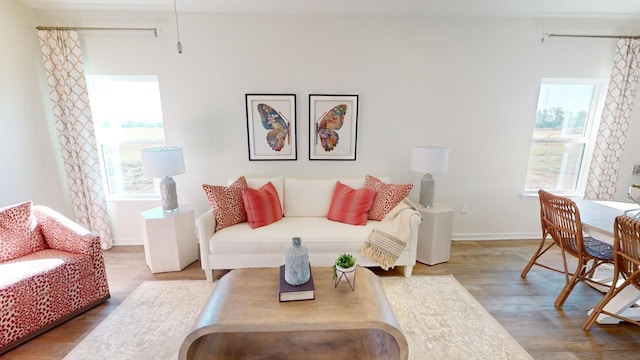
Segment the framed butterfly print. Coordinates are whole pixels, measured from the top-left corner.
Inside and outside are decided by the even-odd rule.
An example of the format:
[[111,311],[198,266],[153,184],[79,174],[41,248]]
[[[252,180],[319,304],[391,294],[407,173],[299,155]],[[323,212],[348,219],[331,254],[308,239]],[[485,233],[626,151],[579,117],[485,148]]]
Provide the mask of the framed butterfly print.
[[249,160],[297,160],[296,125],[296,99],[295,94],[245,94],[246,106]]
[[309,160],[356,160],[357,125],[358,119],[358,95],[329,95],[309,94],[309,101]]

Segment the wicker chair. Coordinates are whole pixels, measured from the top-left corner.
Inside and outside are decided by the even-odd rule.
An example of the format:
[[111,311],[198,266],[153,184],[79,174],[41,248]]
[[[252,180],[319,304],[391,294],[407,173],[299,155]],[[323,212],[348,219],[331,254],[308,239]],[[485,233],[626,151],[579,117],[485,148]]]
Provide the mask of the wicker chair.
[[[583,236],[582,226],[579,209],[573,201],[565,197],[554,195],[540,189],[539,193],[541,208],[542,220],[547,231],[553,239],[555,244],[561,248],[562,252],[563,268],[565,276],[565,285],[554,303],[556,307],[561,307],[564,303],[574,287],[579,281],[591,282],[607,288],[611,285],[593,279],[594,272],[599,266],[606,263],[613,264],[613,246],[593,238]],[[572,273],[568,270],[567,254],[576,258],[577,262],[576,270]]]
[[546,216],[545,211],[546,208],[542,205],[542,198],[540,198],[540,209],[541,231],[542,235],[541,238],[541,242],[539,246],[521,273],[521,278],[526,278],[527,275],[531,268],[535,265],[557,272],[564,273],[564,271],[552,267],[538,260],[552,247],[557,244],[553,240],[548,237],[549,233],[544,220]]
[[601,313],[607,315],[626,321],[640,326],[640,322],[625,317],[619,314],[612,313],[604,309],[607,304],[627,286],[632,285],[640,291],[640,220],[623,215],[616,217],[614,225],[614,275],[612,284],[617,284],[620,276],[625,279],[620,285],[612,286],[602,299],[593,310],[583,325],[583,330],[588,330]]

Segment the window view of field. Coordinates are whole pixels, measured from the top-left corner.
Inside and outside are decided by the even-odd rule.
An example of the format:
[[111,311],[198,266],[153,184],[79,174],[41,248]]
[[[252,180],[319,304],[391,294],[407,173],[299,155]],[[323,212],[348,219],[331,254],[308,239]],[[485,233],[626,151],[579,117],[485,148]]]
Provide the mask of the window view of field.
[[544,143],[534,143],[531,150],[527,180],[526,189],[531,190],[543,189],[552,190],[570,190],[574,189],[577,183],[581,162],[582,156],[584,149],[584,144]]
[[158,127],[134,127],[121,129],[119,136],[123,141],[120,143],[102,144],[101,147],[107,175],[108,187],[111,194],[153,194],[158,192],[158,189],[154,182],[154,179],[149,178],[144,175],[143,166],[141,160],[141,149],[163,145],[157,142],[157,138],[164,138],[162,124]]
[[587,137],[587,120],[595,85],[589,84],[543,84],[541,88],[533,135],[533,143],[531,149],[525,190],[535,191],[539,189],[569,191],[576,191],[587,145],[589,141]]
[[90,77],[88,83],[93,117],[98,145],[100,149],[109,194],[118,196],[125,195],[145,195],[158,193],[157,180],[145,177],[140,153],[143,148],[160,146],[164,145],[164,134],[159,89],[157,77]]

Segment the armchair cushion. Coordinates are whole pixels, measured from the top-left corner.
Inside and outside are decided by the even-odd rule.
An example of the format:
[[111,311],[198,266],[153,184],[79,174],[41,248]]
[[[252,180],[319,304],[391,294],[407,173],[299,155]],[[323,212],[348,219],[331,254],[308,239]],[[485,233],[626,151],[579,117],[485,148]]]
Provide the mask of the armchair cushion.
[[0,208],[0,262],[11,260],[46,248],[44,240],[36,220],[31,211],[32,201],[22,203],[2,208]]

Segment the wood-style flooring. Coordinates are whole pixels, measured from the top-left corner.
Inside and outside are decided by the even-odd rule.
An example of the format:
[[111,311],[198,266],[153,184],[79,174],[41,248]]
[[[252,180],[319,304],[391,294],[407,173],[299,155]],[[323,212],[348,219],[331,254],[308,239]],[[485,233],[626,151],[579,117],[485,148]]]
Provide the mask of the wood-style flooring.
[[[581,330],[587,311],[598,302],[602,294],[582,283],[577,285],[562,308],[554,308],[553,303],[564,283],[563,275],[535,266],[525,280],[520,277],[521,271],[538,245],[539,241],[513,241],[453,242],[450,262],[432,266],[418,263],[414,270],[414,275],[452,274],[535,359],[640,359],[640,327],[628,324],[602,326],[595,324],[589,333]],[[144,280],[205,279],[198,261],[180,272],[152,274],[146,266],[142,246],[114,247],[104,253],[112,298],[105,303],[67,322],[0,357],[3,360],[23,359],[36,360],[61,359],[131,293]],[[402,276],[399,270],[384,271],[373,269],[380,276]],[[560,259],[558,250],[549,253],[549,262],[559,266]],[[221,271],[214,274],[218,278],[226,273]]]

